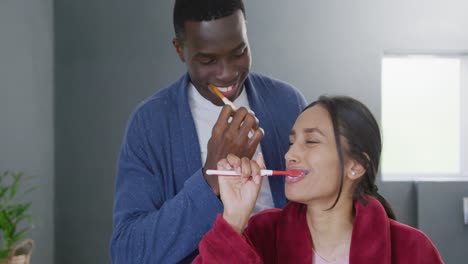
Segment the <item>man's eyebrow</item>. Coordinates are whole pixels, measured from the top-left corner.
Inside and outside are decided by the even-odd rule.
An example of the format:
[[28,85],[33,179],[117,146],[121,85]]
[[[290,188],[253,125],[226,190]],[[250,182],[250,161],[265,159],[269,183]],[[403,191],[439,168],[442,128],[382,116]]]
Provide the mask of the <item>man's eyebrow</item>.
[[216,55],[211,53],[199,52],[198,52],[193,56],[196,57],[215,57]]
[[241,43],[233,49],[232,50],[232,51],[236,51],[240,49],[246,48],[247,46],[245,42],[243,42]]
[[[215,57],[218,55],[216,54],[207,52],[199,51],[193,56],[196,57]],[[230,51],[231,52],[235,52],[239,50],[240,49],[246,48],[247,46],[245,42],[243,42],[241,43]]]

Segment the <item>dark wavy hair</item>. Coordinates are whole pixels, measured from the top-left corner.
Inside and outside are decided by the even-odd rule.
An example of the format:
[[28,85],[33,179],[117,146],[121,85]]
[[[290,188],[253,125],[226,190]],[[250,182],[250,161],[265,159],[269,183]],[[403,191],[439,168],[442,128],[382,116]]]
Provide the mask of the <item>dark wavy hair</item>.
[[[365,204],[365,196],[368,195],[375,197],[382,204],[389,218],[396,219],[395,213],[385,198],[378,193],[378,189],[375,183],[379,167],[382,145],[380,130],[377,122],[368,108],[362,103],[355,99],[345,96],[322,96],[304,108],[304,111],[311,107],[318,105],[323,106],[328,112],[332,122],[341,170],[341,177],[339,191],[336,199],[334,203],[329,209],[334,208],[340,198],[342,191],[344,175],[344,154],[358,162],[366,168],[365,174],[361,177],[353,194],[353,200],[359,200]],[[347,148],[343,148],[343,143],[340,139],[341,135],[346,141]]]
[[186,21],[207,21],[229,16],[233,14],[236,10],[241,10],[246,19],[245,8],[242,0],[176,0],[173,11],[173,23],[176,36],[180,42],[184,40],[185,29],[184,25]]

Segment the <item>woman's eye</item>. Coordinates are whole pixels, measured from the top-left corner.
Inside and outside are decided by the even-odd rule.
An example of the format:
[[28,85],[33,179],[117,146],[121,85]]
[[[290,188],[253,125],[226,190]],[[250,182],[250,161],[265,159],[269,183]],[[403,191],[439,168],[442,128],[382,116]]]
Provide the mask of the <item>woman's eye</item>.
[[308,144],[316,144],[320,142],[316,141],[309,140],[305,142]]

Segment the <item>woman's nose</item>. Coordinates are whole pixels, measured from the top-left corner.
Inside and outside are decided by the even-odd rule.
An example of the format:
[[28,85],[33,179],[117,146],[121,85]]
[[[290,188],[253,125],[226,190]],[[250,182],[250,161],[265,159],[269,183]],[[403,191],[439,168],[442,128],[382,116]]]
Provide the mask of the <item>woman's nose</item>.
[[295,146],[295,144],[291,144],[289,149],[286,153],[285,156],[285,160],[287,165],[290,164],[294,164],[299,162],[299,160],[297,150]]

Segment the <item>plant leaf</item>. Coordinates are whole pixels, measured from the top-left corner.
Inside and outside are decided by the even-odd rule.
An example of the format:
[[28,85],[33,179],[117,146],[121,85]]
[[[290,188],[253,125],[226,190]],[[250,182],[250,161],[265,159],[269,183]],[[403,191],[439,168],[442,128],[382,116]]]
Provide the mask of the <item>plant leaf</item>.
[[27,229],[24,229],[17,233],[12,237],[12,243],[14,243],[18,241],[24,237],[27,233],[30,230],[26,228]]
[[[31,209],[32,202],[15,202],[23,199],[22,197],[36,188],[32,187],[23,192],[23,184],[31,177],[24,177],[22,172],[3,171],[5,172],[0,172],[0,259],[7,257],[9,252],[14,244],[25,236],[30,231],[32,224],[32,216],[27,212]],[[28,222],[26,227],[17,232],[20,225],[23,226],[23,222]]]

